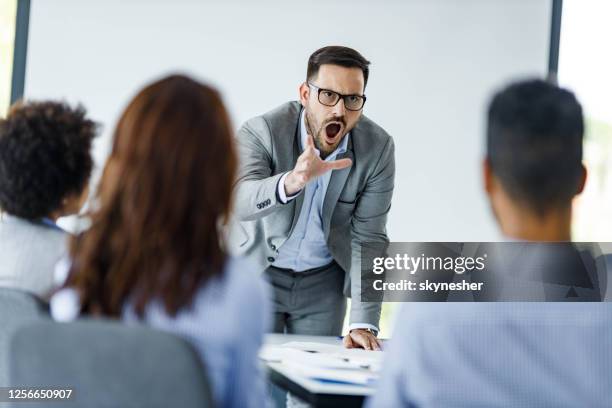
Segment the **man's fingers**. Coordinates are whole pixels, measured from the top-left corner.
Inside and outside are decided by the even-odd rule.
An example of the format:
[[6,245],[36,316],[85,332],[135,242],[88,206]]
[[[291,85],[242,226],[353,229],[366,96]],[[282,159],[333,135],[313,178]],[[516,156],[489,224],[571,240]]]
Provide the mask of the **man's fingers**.
[[346,336],[344,338],[344,346],[347,348],[351,348],[360,347],[367,350],[381,350],[381,344],[377,338],[371,333],[364,330],[358,329],[352,331]]
[[370,336],[370,343],[373,351],[374,350],[379,351],[381,350],[381,346],[380,342],[375,336],[371,335]]
[[343,344],[346,349],[354,348],[354,345],[350,334],[347,334],[343,339]]
[[341,159],[333,161],[327,162],[325,162],[325,166],[327,170],[336,170],[341,169],[352,166],[352,160],[347,158],[344,159]]
[[380,349],[380,344],[378,340],[372,333],[368,332],[363,335],[367,338],[367,339],[369,346],[368,350],[375,350],[379,351],[381,348]]
[[374,350],[382,350],[382,342],[378,339],[375,336],[374,338],[375,346]]
[[363,348],[367,350],[371,350],[372,349],[368,336],[366,335],[361,331],[355,331],[353,334],[353,339]]
[[375,342],[371,335],[365,335],[366,339],[367,337],[368,346],[368,350],[375,350]]
[[363,348],[367,350],[372,350],[372,345],[370,342],[370,336],[367,335],[367,334],[363,334],[361,335],[363,346]]

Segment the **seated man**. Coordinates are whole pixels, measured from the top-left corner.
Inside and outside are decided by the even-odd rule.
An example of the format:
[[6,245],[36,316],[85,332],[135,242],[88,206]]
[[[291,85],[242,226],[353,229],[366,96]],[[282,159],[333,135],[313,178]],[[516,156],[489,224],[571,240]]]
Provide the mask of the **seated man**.
[[96,124],[87,118],[82,108],[72,108],[65,104],[52,102],[38,102],[14,105],[7,118],[0,120],[0,286],[21,289],[44,298],[53,288],[53,273],[55,265],[65,252],[66,233],[56,226],[55,222],[59,217],[78,213],[87,195],[89,178],[93,165],[90,149],[96,130]]
[[[496,303],[417,303],[405,304],[396,321],[394,335],[388,347],[382,376],[375,396],[368,402],[370,407],[416,406],[421,407],[577,406],[592,407],[612,406],[612,393],[608,390],[612,380],[612,355],[609,350],[612,333],[612,311],[606,303],[500,302]],[[571,92],[539,80],[512,84],[495,96],[488,110],[487,153],[484,169],[485,186],[493,211],[503,233],[508,239],[524,241],[569,241],[571,234],[571,201],[584,187],[586,175],[582,162],[583,120],[581,106]]]

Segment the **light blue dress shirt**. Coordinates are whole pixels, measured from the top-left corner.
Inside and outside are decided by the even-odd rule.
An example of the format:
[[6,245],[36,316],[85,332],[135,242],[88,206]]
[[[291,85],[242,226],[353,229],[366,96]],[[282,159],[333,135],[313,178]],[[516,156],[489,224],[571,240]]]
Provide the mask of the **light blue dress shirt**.
[[[279,180],[278,193],[281,200],[286,203],[300,194],[304,194],[301,210],[294,228],[290,236],[278,250],[278,254],[272,265],[279,268],[290,269],[297,272],[301,272],[326,265],[332,262],[333,258],[328,249],[323,228],[323,205],[332,172],[330,171],[309,182],[301,192],[291,197],[287,197],[284,188],[284,181],[288,172]],[[324,160],[329,161],[336,160],[337,156],[347,151],[350,132],[348,132],[334,151]],[[308,134],[305,127],[304,110],[300,117],[300,152],[303,152]],[[349,325],[349,330],[358,329],[369,329],[379,332],[378,327],[365,323],[356,322]]]
[[373,398],[366,404],[368,408],[394,407],[612,407],[612,306],[608,303],[499,302],[495,303],[406,303],[398,314],[392,338],[386,348],[382,375]]
[[[127,323],[143,323],[149,326],[172,333],[190,342],[201,357],[210,380],[215,406],[240,408],[245,407],[257,408],[266,406],[266,395],[264,376],[258,358],[258,350],[262,346],[264,333],[268,331],[271,309],[267,285],[251,264],[241,258],[230,258],[226,264],[224,274],[209,281],[198,292],[191,307],[185,308],[175,316],[169,316],[160,302],[154,302],[148,305],[142,320],[137,317],[129,305],[125,307],[122,319]],[[73,289],[63,289],[51,299],[51,312],[54,319],[60,321],[69,321],[77,318],[79,314],[80,304],[77,294]],[[64,267],[69,267],[68,261]]]
[[[310,181],[300,193],[304,194],[302,207],[296,224],[290,236],[278,250],[278,255],[272,265],[279,268],[289,269],[299,272],[324,266],[332,262],[333,258],[329,251],[323,229],[323,205],[332,172],[330,171]],[[346,152],[350,133],[348,133],[334,151],[324,161],[334,161],[339,154]],[[303,111],[300,118],[300,153],[304,150],[308,134],[306,130]],[[285,176],[279,180],[279,194],[282,200],[286,197],[284,190],[284,182]],[[287,201],[296,197],[287,197]]]

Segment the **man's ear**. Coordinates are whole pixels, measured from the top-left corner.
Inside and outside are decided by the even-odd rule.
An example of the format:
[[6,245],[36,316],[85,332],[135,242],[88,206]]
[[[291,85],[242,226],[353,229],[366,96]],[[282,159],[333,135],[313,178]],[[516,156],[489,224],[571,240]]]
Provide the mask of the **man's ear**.
[[494,178],[492,171],[490,163],[488,159],[489,158],[485,158],[482,163],[482,171],[484,187],[486,193],[490,196],[494,188],[493,183],[494,185],[493,176]]
[[300,101],[303,107],[306,107],[309,97],[310,92],[310,88],[305,82],[300,85],[299,90]]
[[581,163],[581,175],[576,194],[577,195],[581,194],[583,192],[587,179],[587,170],[583,163],[582,165]]

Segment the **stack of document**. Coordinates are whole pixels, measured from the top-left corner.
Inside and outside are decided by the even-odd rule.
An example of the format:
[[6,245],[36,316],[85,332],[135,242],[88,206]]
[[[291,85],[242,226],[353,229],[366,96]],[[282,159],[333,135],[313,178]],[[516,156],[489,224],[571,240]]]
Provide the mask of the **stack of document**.
[[372,385],[378,378],[383,355],[381,351],[368,351],[361,349],[346,349],[340,344],[334,345],[310,342],[291,342],[280,345],[265,345],[260,352],[260,358],[267,362],[282,363],[283,367],[288,369],[293,373],[314,380],[325,382],[358,385]]

